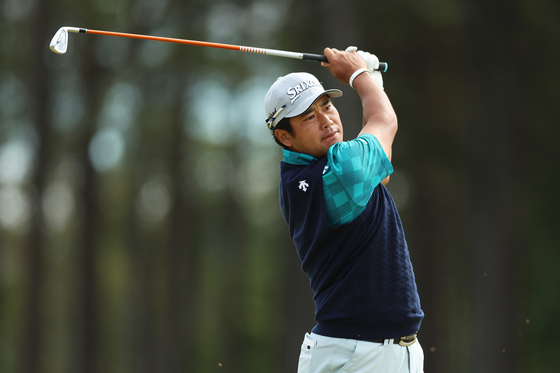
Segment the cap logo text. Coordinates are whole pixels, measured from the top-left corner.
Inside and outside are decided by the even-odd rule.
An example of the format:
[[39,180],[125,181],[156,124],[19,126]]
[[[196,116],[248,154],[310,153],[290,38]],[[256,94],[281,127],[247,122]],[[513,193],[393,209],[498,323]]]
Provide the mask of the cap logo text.
[[302,93],[308,89],[318,85],[321,84],[316,81],[312,80],[308,80],[310,81],[304,81],[298,85],[293,87],[291,87],[285,92],[288,94],[291,104],[292,104],[300,97],[301,93]]

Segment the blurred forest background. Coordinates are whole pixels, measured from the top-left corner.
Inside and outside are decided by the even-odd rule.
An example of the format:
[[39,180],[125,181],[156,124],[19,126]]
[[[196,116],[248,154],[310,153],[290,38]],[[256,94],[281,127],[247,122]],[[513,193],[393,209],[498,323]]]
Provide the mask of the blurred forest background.
[[0,7],[0,365],[1,373],[295,372],[302,337],[314,324],[312,295],[278,207],[279,151],[264,124],[263,95],[277,77],[296,70],[315,73],[327,88],[341,88],[346,94],[335,102],[344,121],[346,140],[358,134],[362,108],[356,92],[334,80],[318,63],[214,49],[102,36],[70,34],[68,54],[56,56],[47,46],[60,26],[138,33],[312,53],[355,45],[389,63],[384,85],[400,119],[393,157],[395,172],[388,185],[401,211],[426,317],[420,335],[426,358],[425,372],[554,372],[560,365],[560,180],[559,169],[560,73],[560,2],[554,0],[343,1],[245,0],[101,0],[77,2],[66,0],[1,0]]

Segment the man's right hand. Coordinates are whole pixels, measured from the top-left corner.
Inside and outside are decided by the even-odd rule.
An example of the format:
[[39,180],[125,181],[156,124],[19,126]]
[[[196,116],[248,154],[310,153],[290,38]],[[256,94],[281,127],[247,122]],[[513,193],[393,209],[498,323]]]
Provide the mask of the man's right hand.
[[324,53],[329,62],[322,62],[321,65],[327,68],[335,78],[345,84],[349,84],[349,80],[354,72],[362,68],[367,68],[366,64],[357,53],[352,53],[340,51],[336,49],[325,48]]

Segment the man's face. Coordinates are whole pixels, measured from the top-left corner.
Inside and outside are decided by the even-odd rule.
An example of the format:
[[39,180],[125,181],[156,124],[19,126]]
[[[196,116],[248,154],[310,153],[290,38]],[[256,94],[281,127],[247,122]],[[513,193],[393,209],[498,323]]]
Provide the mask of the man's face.
[[343,129],[338,111],[336,109],[332,103],[328,95],[323,95],[305,112],[299,116],[289,119],[293,129],[293,135],[283,130],[277,130],[276,135],[283,144],[287,146],[292,150],[297,152],[311,155],[317,158],[326,156],[329,148],[334,144],[343,141]]

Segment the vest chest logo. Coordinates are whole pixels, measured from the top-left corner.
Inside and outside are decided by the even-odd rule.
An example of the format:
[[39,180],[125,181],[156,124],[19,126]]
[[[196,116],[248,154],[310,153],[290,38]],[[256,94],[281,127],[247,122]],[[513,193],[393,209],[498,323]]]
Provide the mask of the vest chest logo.
[[306,192],[308,187],[309,187],[309,184],[305,181],[307,180],[303,180],[299,182],[298,188],[304,192]]

